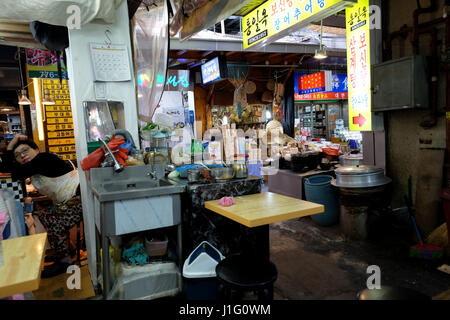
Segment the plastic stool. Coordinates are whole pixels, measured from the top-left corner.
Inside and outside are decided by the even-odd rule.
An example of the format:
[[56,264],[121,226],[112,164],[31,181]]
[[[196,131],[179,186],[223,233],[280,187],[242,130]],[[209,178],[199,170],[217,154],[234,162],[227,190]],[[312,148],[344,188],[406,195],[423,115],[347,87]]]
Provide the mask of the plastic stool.
[[225,300],[231,299],[233,289],[241,293],[248,291],[256,291],[258,295],[258,300],[273,300],[273,284],[277,278],[277,271],[276,267],[273,263],[266,259],[236,254],[225,258],[225,259],[218,263],[216,267],[216,275],[223,288]]
[[360,300],[430,300],[432,299],[428,296],[419,292],[409,289],[400,287],[382,286],[381,289],[373,289],[371,290],[367,288],[361,291],[357,294],[357,299]]

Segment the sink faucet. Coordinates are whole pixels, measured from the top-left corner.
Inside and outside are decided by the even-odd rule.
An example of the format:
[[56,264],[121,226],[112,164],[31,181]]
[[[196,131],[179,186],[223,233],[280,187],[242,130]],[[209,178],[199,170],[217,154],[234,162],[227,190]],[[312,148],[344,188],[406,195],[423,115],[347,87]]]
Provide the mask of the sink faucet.
[[152,161],[151,168],[152,166],[152,171],[148,172],[147,175],[147,176],[151,176],[153,180],[158,180],[157,177],[156,172],[154,168],[154,164],[155,156],[156,151],[154,149],[152,157]]
[[123,166],[119,163],[118,162],[115,157],[113,153],[108,146],[105,141],[100,138],[98,140],[103,144],[106,149],[105,151],[105,155],[108,154],[110,155],[114,163],[114,171],[117,173],[122,171],[123,170]]

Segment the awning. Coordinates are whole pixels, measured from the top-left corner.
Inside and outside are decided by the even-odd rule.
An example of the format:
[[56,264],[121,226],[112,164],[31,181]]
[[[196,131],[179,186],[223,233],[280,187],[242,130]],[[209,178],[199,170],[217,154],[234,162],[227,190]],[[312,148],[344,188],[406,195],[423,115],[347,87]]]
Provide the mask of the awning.
[[41,44],[35,41],[30,31],[29,24],[32,21],[38,21],[54,25],[66,26],[69,18],[74,14],[73,10],[68,12],[68,8],[73,5],[80,9],[80,26],[90,22],[109,23],[114,23],[115,15],[115,10],[122,0],[2,0],[0,14],[0,44],[32,48],[44,48]]

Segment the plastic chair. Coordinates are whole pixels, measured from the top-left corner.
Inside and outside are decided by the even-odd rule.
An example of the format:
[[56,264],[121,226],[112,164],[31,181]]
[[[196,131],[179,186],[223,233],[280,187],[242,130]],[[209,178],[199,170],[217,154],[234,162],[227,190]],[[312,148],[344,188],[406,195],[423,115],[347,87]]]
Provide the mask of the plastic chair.
[[411,289],[401,287],[383,286],[382,285],[381,289],[364,289],[360,291],[357,295],[357,300],[432,300],[429,296]]
[[235,290],[241,294],[247,291],[252,291],[257,293],[258,299],[260,301],[269,301],[273,300],[273,284],[277,278],[277,271],[276,267],[273,263],[266,259],[240,254],[236,254],[225,258],[216,267],[216,274],[219,281],[222,286],[222,298],[226,300],[232,300],[232,290]]

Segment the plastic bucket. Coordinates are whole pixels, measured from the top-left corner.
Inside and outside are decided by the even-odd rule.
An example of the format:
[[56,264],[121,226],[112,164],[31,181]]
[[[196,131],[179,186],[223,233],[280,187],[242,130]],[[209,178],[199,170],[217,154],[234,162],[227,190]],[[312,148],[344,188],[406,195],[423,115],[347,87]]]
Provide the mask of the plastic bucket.
[[304,181],[306,200],[312,202],[324,205],[325,212],[311,216],[312,220],[319,225],[324,226],[330,226],[336,224],[339,219],[339,203],[336,191],[331,184],[333,177],[326,175],[320,175],[307,178]]

